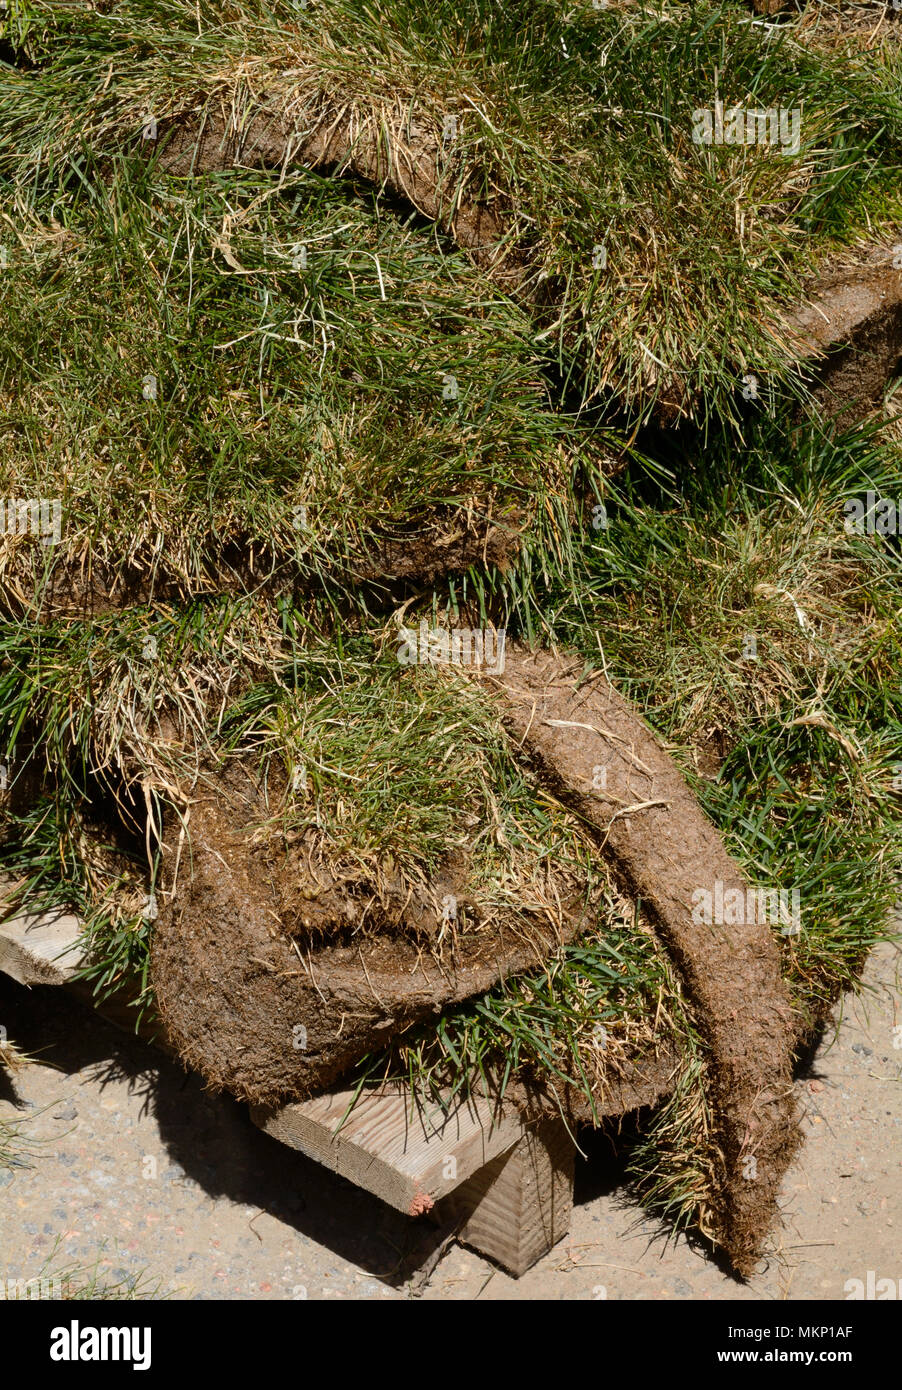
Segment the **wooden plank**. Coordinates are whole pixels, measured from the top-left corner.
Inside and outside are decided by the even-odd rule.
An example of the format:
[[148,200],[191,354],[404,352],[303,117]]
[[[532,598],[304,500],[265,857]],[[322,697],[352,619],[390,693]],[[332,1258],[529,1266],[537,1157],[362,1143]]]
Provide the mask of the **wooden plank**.
[[523,1132],[522,1119],[512,1107],[494,1107],[481,1098],[455,1106],[445,1115],[436,1104],[414,1108],[407,1087],[397,1086],[362,1095],[344,1125],[338,1130],[354,1092],[348,1091],[331,1092],[311,1100],[274,1107],[251,1107],[251,1118],[267,1133],[317,1161],[406,1214],[419,1215],[503,1153],[516,1146]]
[[61,911],[17,916],[0,923],[0,972],[6,973],[23,985],[63,985],[70,980],[82,964],[82,953],[77,943],[82,929],[79,918]]
[[572,1204],[575,1145],[563,1121],[551,1117],[526,1130],[514,1149],[498,1158],[460,1187],[449,1201],[464,1218],[458,1239],[495,1261],[518,1278],[568,1233]]

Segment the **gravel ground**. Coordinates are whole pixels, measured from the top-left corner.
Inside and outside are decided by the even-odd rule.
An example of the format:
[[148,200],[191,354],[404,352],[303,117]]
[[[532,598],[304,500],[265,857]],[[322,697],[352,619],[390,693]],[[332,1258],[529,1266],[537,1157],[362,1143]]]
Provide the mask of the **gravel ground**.
[[142,1289],[185,1299],[399,1298],[454,1299],[843,1299],[847,1279],[892,1278],[901,1296],[902,1008],[899,997],[900,948],[886,944],[868,961],[865,996],[847,1001],[838,1032],[827,1035],[797,1088],[806,1112],[806,1146],[783,1184],[784,1225],[773,1254],[749,1285],[739,1284],[700,1247],[682,1239],[668,1245],[659,1224],[645,1219],[623,1190],[623,1161],[600,1136],[588,1136],[586,1160],[579,1160],[571,1235],[517,1282],[472,1252],[452,1245],[424,1286],[415,1278],[440,1238],[433,1226],[412,1221],[254,1129],[241,1105],[210,1093],[161,1054],[115,1029],[58,989],[25,989],[0,976],[0,1021],[13,1041],[40,1059],[0,1084],[0,1117],[26,1118],[33,1166],[0,1171],[0,1280],[86,1266],[104,1282],[137,1278]]

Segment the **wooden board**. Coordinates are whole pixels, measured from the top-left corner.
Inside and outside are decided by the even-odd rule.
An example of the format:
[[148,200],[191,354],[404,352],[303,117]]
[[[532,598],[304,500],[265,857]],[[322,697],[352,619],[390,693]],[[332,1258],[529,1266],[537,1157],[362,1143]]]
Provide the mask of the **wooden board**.
[[23,985],[61,985],[70,980],[82,964],[82,954],[77,944],[82,924],[72,915],[61,911],[57,913],[25,914],[0,923],[0,972],[6,973]]
[[437,1105],[415,1109],[405,1088],[392,1087],[361,1096],[343,1127],[339,1129],[354,1092],[340,1090],[303,1102],[274,1107],[251,1107],[251,1117],[266,1133],[295,1148],[407,1214],[416,1215],[426,1211],[494,1159],[512,1149],[523,1135],[521,1116],[511,1107],[494,1108],[483,1098],[454,1106],[446,1116]]
[[549,1118],[526,1130],[514,1149],[496,1159],[459,1188],[450,1200],[463,1218],[458,1238],[519,1277],[568,1233],[572,1208],[575,1144],[562,1120]]

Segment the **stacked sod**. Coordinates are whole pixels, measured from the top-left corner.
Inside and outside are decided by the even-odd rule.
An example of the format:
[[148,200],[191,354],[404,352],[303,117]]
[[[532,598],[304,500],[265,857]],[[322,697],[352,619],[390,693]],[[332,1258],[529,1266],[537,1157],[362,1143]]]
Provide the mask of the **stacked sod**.
[[[60,541],[46,545],[26,528],[3,539],[0,713],[10,784],[3,853],[15,903],[66,902],[84,914],[99,990],[128,986],[145,1017],[159,1003],[185,1057],[241,1095],[299,1094],[361,1065],[364,1079],[401,1069],[419,1087],[520,1086],[585,1119],[661,1100],[635,1165],[651,1201],[709,1231],[747,1271],[763,1231],[728,1233],[710,1030],[649,919],[572,803],[527,756],[490,693],[464,671],[399,666],[395,649],[402,624],[493,625],[530,642],[559,643],[601,666],[666,741],[749,878],[801,887],[806,927],[799,939],[776,936],[799,1047],[881,934],[898,864],[898,558],[890,541],[845,531],[843,496],[898,477],[898,444],[878,425],[835,439],[797,407],[803,375],[782,317],[804,273],[843,240],[888,231],[899,208],[900,107],[893,51],[825,53],[795,25],[757,26],[743,5],[611,6],[610,11],[405,5],[210,9],[129,1],[102,8],[10,4],[0,122],[4,242],[2,375],[4,495],[62,500]],[[800,155],[693,144],[692,110],[723,101],[804,111]],[[221,900],[216,854],[245,881],[223,949],[235,978],[202,963],[195,1020],[174,1019],[192,941]],[[337,1024],[298,1048],[295,988],[317,993],[317,960],[336,979],[352,962],[359,1026]],[[259,1051],[213,1061],[196,1039],[231,1024],[223,1003],[254,997]],[[391,972],[426,959],[435,981],[414,1000],[385,994]],[[647,426],[689,414],[707,427],[672,438]],[[753,371],[763,390],[747,407],[738,386]]]

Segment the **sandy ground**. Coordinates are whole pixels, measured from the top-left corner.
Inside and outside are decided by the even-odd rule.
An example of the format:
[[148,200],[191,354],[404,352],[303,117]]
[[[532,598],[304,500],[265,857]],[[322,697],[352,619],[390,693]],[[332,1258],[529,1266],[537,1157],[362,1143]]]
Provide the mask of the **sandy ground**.
[[783,1184],[784,1225],[772,1255],[750,1285],[739,1284],[700,1248],[683,1239],[668,1245],[659,1225],[644,1218],[623,1188],[623,1159],[599,1136],[588,1136],[586,1159],[579,1160],[571,1235],[517,1282],[472,1252],[451,1245],[424,1286],[415,1277],[439,1239],[434,1227],[412,1221],[256,1130],[239,1104],[212,1094],[160,1054],[104,1022],[58,989],[27,990],[0,976],[0,1023],[20,1046],[41,1056],[0,1089],[0,1115],[26,1118],[33,1166],[0,1172],[0,1281],[86,1265],[104,1281],[138,1279],[140,1288],[184,1299],[410,1298],[441,1299],[844,1299],[847,1279],[892,1278],[902,1297],[902,1005],[898,991],[902,951],[888,944],[871,956],[862,999],[848,1001],[837,1033],[826,1036],[810,1068],[797,1084],[805,1112],[806,1148]]

